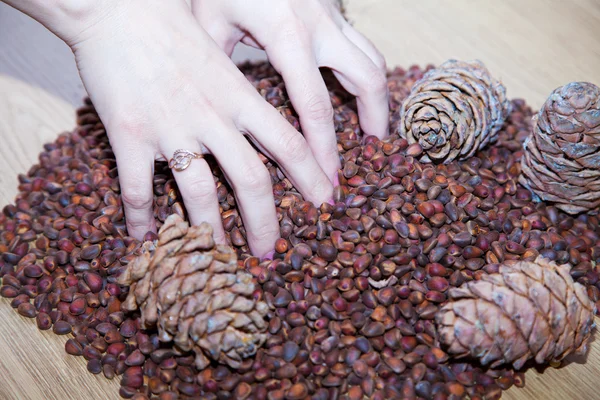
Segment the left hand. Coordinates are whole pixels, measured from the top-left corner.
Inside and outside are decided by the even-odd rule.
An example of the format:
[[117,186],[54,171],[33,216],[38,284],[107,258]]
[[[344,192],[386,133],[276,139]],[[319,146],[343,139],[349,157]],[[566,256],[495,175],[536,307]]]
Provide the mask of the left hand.
[[353,28],[343,17],[333,0],[191,0],[192,11],[198,21],[224,51],[230,56],[237,42],[265,50],[271,64],[283,76],[290,99],[299,115],[303,132],[314,156],[324,172],[332,179],[340,168],[333,122],[333,110],[326,86],[319,71],[319,67],[329,67],[347,91],[356,96],[361,127],[366,135],[374,135],[381,139],[388,135],[388,110],[386,70],[385,60],[371,42]]

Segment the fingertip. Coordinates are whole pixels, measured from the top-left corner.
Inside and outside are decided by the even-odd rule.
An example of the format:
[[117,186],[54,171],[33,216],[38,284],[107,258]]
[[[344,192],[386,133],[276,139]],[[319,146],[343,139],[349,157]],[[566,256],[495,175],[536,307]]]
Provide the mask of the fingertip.
[[277,227],[277,233],[273,237],[268,239],[262,237],[260,240],[254,239],[250,236],[248,238],[248,243],[252,254],[260,258],[271,257],[272,260],[276,240],[280,238],[279,229]]
[[[339,174],[337,170],[336,173],[334,175],[332,180],[334,189],[339,186],[340,186]],[[332,194],[332,196],[325,202],[333,206],[336,204]]]
[[[154,204],[154,196],[152,183],[153,175],[153,158],[146,149],[138,144],[125,141],[125,143],[118,142],[113,148],[116,158],[121,198],[128,235],[142,241],[148,231],[156,232],[156,223],[153,210]],[[137,151],[126,151],[132,148]]]
[[222,245],[227,245],[228,243],[227,237],[223,225],[222,220],[219,219],[219,220],[218,224],[210,224],[213,228],[213,236],[215,243]]
[[340,185],[339,175],[337,170],[335,174],[334,173],[333,182],[334,188]]
[[142,210],[136,209],[130,206],[125,206],[124,209],[125,214],[127,231],[128,235],[133,237],[138,240],[145,241],[147,236],[150,238],[157,235],[158,230],[155,219],[151,208]]
[[[314,136],[309,138],[308,142],[325,179],[331,184],[334,184],[337,175],[342,166],[340,159],[340,155],[337,146],[337,142],[334,129],[331,126],[331,134],[332,140],[324,143],[321,138],[314,140]],[[314,186],[313,182],[309,182],[311,186]]]
[[385,107],[382,100],[381,104],[371,103],[368,105],[363,102],[360,98],[357,98],[357,103],[359,115],[359,121],[361,128],[366,136],[371,134],[381,140],[383,140],[389,136],[389,107],[387,101],[387,95],[386,98]]
[[267,260],[272,261],[274,257],[275,252],[276,251],[272,250],[263,255],[262,260]]
[[148,224],[144,225],[135,224],[133,223],[127,222],[127,231],[128,235],[140,241],[153,240],[153,235],[155,236],[157,231],[155,223]]
[[321,180],[320,178],[314,183],[312,192],[306,195],[305,199],[309,201],[318,207],[322,203],[327,201],[332,198],[334,189],[334,184],[335,178],[333,179],[323,175]]
[[381,140],[383,140],[389,137],[390,135],[389,129],[389,125],[386,125],[382,130],[382,134],[379,136],[377,137]]
[[336,153],[337,155],[335,163],[332,167],[331,169],[332,173],[328,175],[332,178],[330,180],[333,184],[335,186],[339,185],[339,178],[338,176],[339,172],[342,168],[342,164],[340,160],[339,154],[336,147]]
[[213,237],[216,244],[223,245],[227,245],[228,243],[226,237],[224,233],[216,233],[216,228],[214,231]]

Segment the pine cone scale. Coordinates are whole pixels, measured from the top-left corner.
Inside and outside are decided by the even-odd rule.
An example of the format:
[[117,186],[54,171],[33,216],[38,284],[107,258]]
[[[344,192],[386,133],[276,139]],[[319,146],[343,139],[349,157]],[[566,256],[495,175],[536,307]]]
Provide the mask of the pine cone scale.
[[173,214],[167,218],[159,232],[156,246],[145,245],[142,255],[133,261],[119,279],[120,283],[131,285],[128,297],[124,303],[128,310],[141,309],[143,326],[148,327],[158,324],[160,341],[174,341],[176,347],[183,351],[194,350],[196,354],[195,363],[197,368],[204,369],[210,362],[210,358],[237,369],[243,359],[254,354],[266,340],[266,323],[264,318],[268,310],[266,304],[253,298],[255,287],[251,274],[239,269],[236,256],[231,247],[215,245],[210,225],[204,223],[199,226],[189,227],[178,214]]
[[149,292],[151,284],[150,276],[146,275],[142,280],[138,281],[137,285],[135,286],[134,291],[135,295],[142,301],[144,301],[150,294]]
[[521,161],[522,172],[519,181],[533,192],[538,199],[555,203],[556,207],[570,214],[585,212],[597,213],[600,206],[600,115],[600,88],[588,82],[573,82],[553,91],[538,113],[535,126],[531,136],[526,140],[525,151]]
[[188,279],[184,280],[180,289],[181,295],[183,297],[193,294],[204,289],[207,283],[210,276],[208,273],[202,272],[197,272],[190,275]]
[[162,283],[158,289],[158,300],[162,308],[167,308],[174,304],[179,298],[178,294],[179,288],[183,282],[183,278],[177,277],[171,277],[166,280]]
[[494,287],[493,283],[484,281],[483,282],[482,280],[481,285],[479,285],[473,289],[473,294],[479,298],[485,299],[486,300],[490,302],[493,302],[492,298],[493,294]]
[[[576,118],[579,122],[583,124],[589,131],[595,128],[600,128],[600,115],[600,110],[589,110],[579,114]],[[598,134],[600,133],[600,129],[599,130]]]
[[[163,247],[166,252],[170,248],[179,246],[176,251],[184,244],[180,242],[175,242],[172,240],[180,238],[187,232],[188,228],[188,224],[183,220],[179,221],[174,221],[173,219],[172,223],[167,224],[166,220],[161,230],[162,234],[158,240],[158,244],[159,248]],[[170,242],[170,246],[162,247],[169,244]]]
[[123,273],[131,275],[127,279],[138,280],[145,276],[148,270],[149,264],[149,256],[148,249],[145,250],[147,251],[143,253],[131,262],[129,268]]
[[469,157],[484,146],[496,140],[496,136],[510,110],[510,104],[506,98],[503,86],[491,78],[486,68],[479,62],[466,63],[454,60],[450,60],[439,67],[426,73],[421,80],[416,83],[402,105],[400,112],[400,134],[406,138],[410,144],[419,143],[424,151],[421,161],[450,162],[456,158],[463,159]]
[[177,268],[177,272],[180,274],[191,274],[195,272],[207,270],[206,269],[210,266],[213,261],[213,257],[211,255],[201,254],[191,254],[186,257],[182,259]]
[[[202,251],[208,250],[212,249],[215,245],[215,243],[211,233],[213,231],[205,226],[201,225],[199,226],[193,226],[189,228],[189,234],[195,239],[190,240],[184,244],[181,250],[186,253],[190,253],[197,250]],[[198,256],[202,256],[199,253]],[[187,226],[187,223],[184,224]]]
[[508,262],[501,266],[498,274],[483,276],[480,280],[467,282],[460,289],[448,291],[448,301],[436,316],[440,342],[448,347],[448,352],[461,356],[469,355],[479,358],[483,365],[495,367],[504,363],[512,363],[517,370],[530,358],[538,362],[559,361],[570,353],[584,351],[594,323],[595,307],[587,297],[583,286],[573,282],[566,265],[560,267],[539,257],[535,262]]

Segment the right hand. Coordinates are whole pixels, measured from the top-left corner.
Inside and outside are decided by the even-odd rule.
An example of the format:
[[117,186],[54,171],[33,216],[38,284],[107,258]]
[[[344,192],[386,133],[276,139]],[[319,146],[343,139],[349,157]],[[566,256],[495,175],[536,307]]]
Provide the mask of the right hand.
[[[232,62],[195,20],[184,1],[132,1],[116,4],[107,16],[74,37],[71,44],[83,82],[106,128],[116,158],[128,230],[131,236],[140,238],[149,230],[154,230],[152,177],[154,160],[169,160],[177,149],[214,155],[233,189],[246,229],[250,249],[258,257],[271,251],[279,233],[270,175],[256,152],[245,138],[243,132],[268,156],[275,160],[306,199],[318,205],[332,197],[333,186],[314,158],[304,138],[271,106],[259,94]],[[194,159],[185,171],[173,171],[192,225],[207,221],[213,226],[217,242],[223,243],[225,239],[213,176],[205,159]]]

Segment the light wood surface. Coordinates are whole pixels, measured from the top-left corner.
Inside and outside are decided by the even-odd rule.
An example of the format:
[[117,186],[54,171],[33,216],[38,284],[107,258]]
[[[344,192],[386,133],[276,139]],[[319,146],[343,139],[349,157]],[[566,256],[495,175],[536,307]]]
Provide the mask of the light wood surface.
[[[585,80],[600,84],[600,0],[538,0],[484,1],[466,0],[447,2],[436,0],[349,0],[349,14],[356,28],[367,35],[385,55],[389,66],[432,63],[438,64],[449,58],[480,59],[507,85],[509,97],[523,97],[536,109],[553,89],[570,81]],[[34,23],[0,4],[0,164],[0,207],[12,201],[16,193],[18,173],[26,172],[36,160],[44,142],[53,141],[57,134],[74,126],[74,105],[78,104],[83,93],[71,56],[58,41]],[[118,399],[118,382],[88,373],[83,359],[69,356],[64,352],[65,337],[38,331],[34,321],[19,316],[3,298],[0,308],[0,399]],[[542,374],[534,370],[527,371],[525,389],[512,388],[503,395],[504,399],[591,400],[600,398],[600,343],[594,340],[586,360],[577,360],[560,369],[549,368]],[[248,53],[237,54],[237,59],[244,58]],[[251,53],[251,57],[260,57],[259,53]]]
[[[0,400],[50,399],[55,400],[114,399],[118,398],[119,383],[88,373],[84,358],[70,356],[63,350],[67,336],[58,336],[50,331],[41,332],[37,328],[35,320],[22,317],[11,308],[9,299],[0,298]],[[2,207],[12,201],[17,193],[17,174],[26,173],[36,161],[44,143],[53,141],[58,133],[72,129],[74,125],[74,108],[66,102],[38,88],[12,78],[0,75],[0,136],[3,144],[0,148],[0,203]]]

